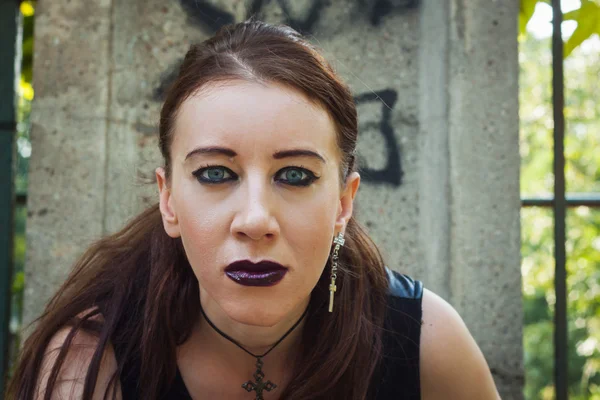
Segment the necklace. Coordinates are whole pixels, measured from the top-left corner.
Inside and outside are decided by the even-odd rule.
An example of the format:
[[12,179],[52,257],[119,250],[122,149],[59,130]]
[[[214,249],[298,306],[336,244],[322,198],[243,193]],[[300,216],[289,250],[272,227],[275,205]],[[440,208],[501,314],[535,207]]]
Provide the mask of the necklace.
[[241,385],[247,392],[256,391],[256,396],[255,400],[264,400],[263,395],[263,391],[269,392],[278,386],[269,380],[265,382],[264,378],[266,376],[262,371],[263,362],[262,358],[268,354],[290,334],[300,323],[304,318],[308,311],[308,306],[298,321],[266,352],[261,355],[256,355],[246,349],[235,340],[217,328],[207,316],[201,306],[200,309],[205,319],[212,328],[221,336],[231,342],[244,351],[256,359],[256,370],[253,376],[255,381],[249,380]]

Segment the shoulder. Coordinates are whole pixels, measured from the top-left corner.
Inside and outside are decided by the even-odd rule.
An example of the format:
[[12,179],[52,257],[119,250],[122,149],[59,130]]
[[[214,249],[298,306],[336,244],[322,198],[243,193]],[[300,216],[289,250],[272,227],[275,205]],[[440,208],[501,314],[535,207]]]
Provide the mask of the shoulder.
[[[74,332],[71,327],[63,327],[52,337],[44,352],[44,356],[40,369],[36,399],[44,398],[50,376],[58,360],[61,350],[66,343],[70,342],[65,353],[63,362],[59,370],[52,392],[51,398],[82,398],[86,375],[98,344],[98,336],[84,331]],[[109,342],[104,352],[101,361],[95,388],[92,399],[102,399],[117,369],[117,364],[113,347]],[[121,400],[120,390],[117,386],[117,399]]]
[[424,289],[422,301],[422,315],[423,323],[421,329],[420,363],[422,398],[426,400],[442,398],[450,400],[457,399],[487,399],[494,400],[499,399],[489,368],[483,355],[462,319],[452,306],[430,290]]

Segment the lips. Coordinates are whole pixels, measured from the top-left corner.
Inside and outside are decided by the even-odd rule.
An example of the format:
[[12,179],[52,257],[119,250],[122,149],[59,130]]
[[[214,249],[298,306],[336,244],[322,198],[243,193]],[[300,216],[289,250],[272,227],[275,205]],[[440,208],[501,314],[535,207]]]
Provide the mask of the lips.
[[229,264],[225,269],[225,274],[236,283],[246,286],[260,286],[265,287],[274,285],[281,281],[287,272],[287,268],[278,263],[270,261],[263,261],[256,263],[254,263],[248,260],[241,260]]

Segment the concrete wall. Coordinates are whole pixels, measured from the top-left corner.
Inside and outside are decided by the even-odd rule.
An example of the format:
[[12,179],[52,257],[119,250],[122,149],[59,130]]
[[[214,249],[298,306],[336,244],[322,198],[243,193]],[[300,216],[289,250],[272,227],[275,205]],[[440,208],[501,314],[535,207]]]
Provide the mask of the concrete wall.
[[190,43],[207,38],[222,24],[242,20],[254,12],[269,22],[285,22],[309,34],[356,93],[360,119],[359,159],[363,168],[363,184],[358,200],[358,216],[379,243],[390,266],[424,281],[425,285],[449,300],[460,312],[484,352],[504,399],[520,399],[523,381],[521,335],[522,319],[520,290],[517,80],[517,29],[518,1],[452,0],[302,0],[214,0],[116,0],[82,1],[56,0],[38,3],[34,68],[33,152],[31,161],[26,304],[26,321],[32,320],[67,273],[71,263],[90,241],[119,228],[125,220],[156,199],[154,186],[140,184],[160,161],[156,146],[157,122],[162,92]]
[[421,11],[419,136],[420,142],[419,230],[421,261],[430,287],[450,301],[462,316],[486,356],[503,399],[521,399],[524,380],[522,353],[522,314],[520,264],[518,115],[518,60],[515,34],[519,1],[493,2],[482,0],[441,2],[432,0],[423,2]]

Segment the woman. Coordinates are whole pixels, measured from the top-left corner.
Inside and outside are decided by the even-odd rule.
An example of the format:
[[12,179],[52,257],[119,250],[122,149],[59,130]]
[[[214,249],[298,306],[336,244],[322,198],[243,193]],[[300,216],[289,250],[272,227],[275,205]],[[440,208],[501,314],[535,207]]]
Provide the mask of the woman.
[[357,117],[352,95],[318,52],[293,29],[252,20],[222,29],[211,39],[190,49],[161,110],[159,144],[165,164],[156,170],[160,202],[134,219],[123,230],[96,243],[79,259],[71,275],[49,304],[25,345],[7,397],[13,399],[83,398],[146,399],[497,399],[498,395],[485,360],[459,316],[447,303],[408,277],[385,268],[376,247],[352,217],[354,201],[360,182],[354,158],[357,135]]

